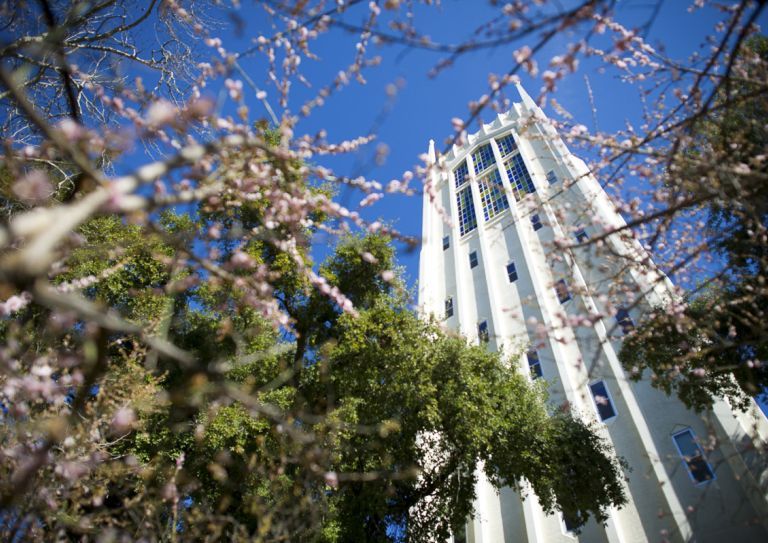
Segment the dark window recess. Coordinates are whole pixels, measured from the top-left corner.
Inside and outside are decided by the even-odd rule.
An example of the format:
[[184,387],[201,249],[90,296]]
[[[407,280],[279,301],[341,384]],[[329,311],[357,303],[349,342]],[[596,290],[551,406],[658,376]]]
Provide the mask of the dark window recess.
[[539,214],[535,214],[531,216],[531,222],[535,231],[540,230],[543,226]]
[[447,250],[450,246],[450,238],[449,236],[445,236],[443,239],[443,244],[442,242],[443,250]]
[[514,263],[509,263],[506,267],[509,282],[515,282],[518,278],[516,268]]
[[590,389],[597,410],[601,421],[605,421],[616,416],[616,412],[604,381],[601,380],[591,384]]
[[557,176],[553,170],[551,170],[547,172],[546,177],[547,180],[550,185],[555,183],[559,180]]
[[526,354],[530,371],[533,379],[539,378],[543,376],[541,365],[537,351],[533,350],[529,350]]
[[470,267],[473,268],[477,266],[478,264],[478,258],[477,253],[476,251],[472,251],[469,255],[469,257]]
[[445,301],[445,318],[449,318],[453,316],[454,312],[454,308],[453,299],[452,297],[448,297]]
[[676,446],[682,458],[685,463],[690,476],[695,483],[704,483],[714,479],[715,477],[710,465],[705,459],[703,451],[690,428],[677,433],[672,436]]
[[555,288],[558,299],[560,303],[564,303],[571,300],[571,294],[565,281],[565,280],[561,279],[555,284]]
[[490,338],[489,333],[488,325],[487,321],[481,321],[478,326],[478,338],[481,343],[488,343]]
[[584,228],[581,228],[575,232],[575,236],[578,243],[584,243],[589,240],[589,237]]
[[633,320],[631,318],[628,310],[620,306],[616,313],[616,319],[617,323],[621,328],[623,333],[626,334],[630,332],[635,328]]

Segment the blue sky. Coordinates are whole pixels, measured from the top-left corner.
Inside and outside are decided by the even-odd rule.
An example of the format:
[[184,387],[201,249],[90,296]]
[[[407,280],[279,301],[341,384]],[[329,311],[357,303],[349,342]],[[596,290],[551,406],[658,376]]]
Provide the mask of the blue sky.
[[[385,183],[412,168],[427,149],[429,138],[434,138],[440,149],[446,137],[452,135],[451,117],[468,117],[468,103],[488,91],[488,73],[504,74],[513,66],[512,51],[524,43],[515,44],[469,53],[434,79],[426,74],[444,55],[440,53],[406,49],[402,46],[369,46],[368,56],[382,54],[383,64],[365,72],[366,86],[354,83],[333,95],[311,117],[300,122],[296,132],[313,134],[322,128],[327,131],[329,141],[336,142],[364,135],[376,127],[377,140],[355,155],[321,160],[340,174],[362,174]],[[601,130],[620,130],[627,120],[638,121],[641,104],[636,88],[620,81],[615,71],[605,70],[596,62],[583,62],[576,74],[561,82],[553,97],[572,113],[576,122],[595,129],[584,76],[589,78],[597,108],[596,119]],[[657,50],[662,46],[670,57],[681,60],[702,47],[703,40],[718,20],[718,14],[710,10],[688,13],[686,1],[664,2],[646,38]],[[494,17],[499,10],[480,0],[443,0],[441,7],[417,6],[414,13],[416,27],[438,42],[457,44],[470,37],[474,29]],[[297,84],[293,86],[289,108],[294,112],[322,86],[330,82],[339,70],[348,66],[354,58],[357,36],[338,29],[334,29],[309,45],[319,60],[303,60],[301,71],[315,87],[307,90]],[[366,217],[384,219],[406,234],[419,237],[421,225],[421,197],[387,197],[363,211]],[[245,21],[243,39],[225,40],[225,46],[232,51],[245,50],[249,39],[261,32],[268,36],[267,18],[260,9],[242,7],[241,14]],[[651,16],[650,3],[639,0],[617,2],[616,19],[629,28],[637,27]],[[279,110],[274,89],[267,83],[264,59],[253,55],[240,63],[258,85],[267,89],[273,109]],[[553,54],[562,53],[575,36],[566,33],[555,38],[537,57],[542,71]],[[407,283],[413,286],[418,276],[418,251],[410,251],[399,250],[399,261],[405,268]],[[369,16],[367,1],[348,10],[344,17],[350,23],[361,24]],[[374,166],[371,159],[379,143],[387,144],[389,151],[386,164]],[[537,95],[543,83],[523,75],[522,83],[533,97]],[[383,114],[388,102],[386,86],[395,83],[399,88],[393,107]],[[354,208],[361,196],[342,193],[343,202]],[[267,114],[254,99],[251,103],[254,116]],[[489,109],[482,118],[489,122],[495,114]],[[513,91],[510,98],[519,101]]]

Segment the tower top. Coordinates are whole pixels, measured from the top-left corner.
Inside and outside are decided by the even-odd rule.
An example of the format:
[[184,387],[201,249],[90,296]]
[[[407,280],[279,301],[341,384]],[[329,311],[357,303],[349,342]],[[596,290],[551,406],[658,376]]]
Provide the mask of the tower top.
[[530,96],[519,81],[515,83],[517,91],[521,98],[523,105],[528,109],[533,111],[540,110],[539,106],[535,102]]

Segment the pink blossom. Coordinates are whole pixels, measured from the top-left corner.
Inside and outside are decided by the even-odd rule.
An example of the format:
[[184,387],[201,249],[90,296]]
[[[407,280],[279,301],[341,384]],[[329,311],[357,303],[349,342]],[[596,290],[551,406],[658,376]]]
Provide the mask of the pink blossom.
[[165,99],[161,99],[152,103],[147,110],[146,121],[147,125],[153,128],[157,128],[164,125],[173,123],[178,115],[178,110],[171,102]]
[[52,195],[54,190],[51,182],[46,172],[39,169],[29,171],[12,184],[12,192],[22,201],[29,204],[40,204],[46,202]]

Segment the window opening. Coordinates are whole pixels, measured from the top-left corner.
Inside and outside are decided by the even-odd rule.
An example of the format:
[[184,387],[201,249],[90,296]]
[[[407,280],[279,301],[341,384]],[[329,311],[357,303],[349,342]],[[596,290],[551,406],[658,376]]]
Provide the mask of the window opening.
[[481,321],[478,326],[478,338],[481,343],[489,343],[489,332],[488,325],[487,321]]
[[483,210],[484,218],[487,221],[509,208],[509,204],[503,188],[502,180],[497,169],[495,169],[479,180],[478,185]]
[[469,177],[468,167],[466,161],[463,161],[453,172],[456,186],[457,188],[463,184],[468,181]]
[[716,478],[710,465],[706,459],[703,451],[691,429],[688,428],[673,435],[672,437],[676,447],[685,464],[690,477],[696,483],[705,483]]
[[604,380],[601,380],[590,384],[590,389],[594,403],[601,421],[606,421],[616,416],[616,411]]
[[537,351],[533,350],[529,350],[526,354],[527,359],[532,378],[535,379],[539,378],[543,376],[543,374],[539,357]]
[[623,333],[626,334],[630,332],[635,329],[634,323],[627,309],[622,307],[619,307],[616,313],[616,319],[617,323],[621,328]]
[[518,278],[518,277],[515,264],[511,261],[506,267],[509,282],[515,282]]
[[547,180],[550,185],[554,184],[559,180],[557,176],[554,171],[555,170],[551,170],[547,172],[546,177]]
[[468,186],[457,193],[457,201],[459,220],[460,234],[463,235],[473,230],[477,227],[477,220],[471,188]]
[[518,153],[504,163],[505,169],[509,179],[510,184],[516,200],[519,201],[528,193],[534,193],[536,189],[525,165],[521,155]]
[[511,154],[517,150],[517,146],[513,136],[511,133],[497,139],[496,141],[502,156],[506,156]]
[[478,174],[494,164],[495,164],[495,158],[490,144],[485,144],[476,150],[472,155],[475,173]]

